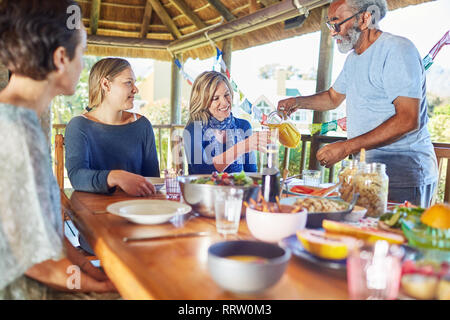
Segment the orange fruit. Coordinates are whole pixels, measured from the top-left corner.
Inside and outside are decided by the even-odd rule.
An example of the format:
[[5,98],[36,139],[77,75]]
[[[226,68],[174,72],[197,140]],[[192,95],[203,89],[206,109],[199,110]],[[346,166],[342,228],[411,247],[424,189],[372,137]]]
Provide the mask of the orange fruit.
[[450,205],[444,204],[439,203],[434,205],[429,208],[422,214],[421,219],[422,223],[434,228],[443,229],[450,229]]

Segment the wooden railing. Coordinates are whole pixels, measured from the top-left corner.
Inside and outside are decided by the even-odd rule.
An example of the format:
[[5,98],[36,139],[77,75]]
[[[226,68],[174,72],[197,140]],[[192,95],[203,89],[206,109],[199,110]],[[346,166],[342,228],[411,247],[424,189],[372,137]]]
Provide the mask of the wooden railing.
[[[173,144],[179,142],[176,138],[180,135],[173,134],[175,130],[183,130],[186,125],[168,124],[162,124],[158,125],[153,125],[158,152],[159,159],[160,171],[164,170],[167,166],[168,155],[172,148]],[[64,170],[64,154],[61,150],[63,147],[63,137],[66,124],[54,124],[53,128],[55,131],[55,171],[58,182],[65,177],[60,175]],[[288,174],[292,175],[301,173],[306,167],[307,161],[307,150],[310,150],[311,135],[302,135],[301,141],[301,155],[299,167],[299,172],[291,172]],[[330,143],[345,140],[345,137],[318,136],[319,143]],[[289,157],[290,149],[286,148],[283,160],[279,167],[283,169],[289,165]],[[327,177],[324,182],[333,182],[334,172],[335,172],[333,165],[329,170]],[[168,135],[164,135],[164,131],[168,131]],[[167,139],[167,143],[163,144],[165,139]],[[186,164],[183,169],[187,169]]]
[[[164,170],[167,166],[168,156],[174,145],[181,142],[180,138],[185,125],[179,125],[164,124],[160,125],[153,125],[159,157],[160,171]],[[433,143],[439,162],[439,174],[440,172],[439,182],[440,188],[444,188],[443,193],[446,202],[450,200],[450,166],[448,159],[450,152],[450,143]],[[54,124],[53,127],[55,135],[54,141],[55,169],[55,173],[58,183],[63,189],[65,176],[64,163],[64,136],[65,124]],[[298,172],[289,172],[289,176],[299,174],[307,167],[307,156],[310,149],[311,135],[302,135],[300,148],[297,149],[301,151],[298,167]],[[346,137],[322,136],[317,136],[314,138],[318,139],[319,143],[326,144],[346,140]],[[323,182],[334,182],[335,172],[335,165],[324,171],[324,177]],[[289,155],[293,150],[286,148],[284,151],[284,156],[282,161],[279,166],[282,171],[289,166]],[[187,174],[187,162],[185,160],[182,166]],[[444,169],[444,164],[447,159],[447,169]],[[174,134],[174,130],[180,130],[180,132]],[[315,161],[315,154],[310,158]],[[163,134],[168,129],[168,135]],[[167,144],[164,144],[164,139],[167,139]]]
[[[178,143],[181,141],[178,139],[179,135],[174,136],[173,132],[176,130],[183,130],[186,125],[168,124],[163,124],[161,125],[152,125],[155,132],[155,137],[157,140],[159,160],[160,170],[161,171],[167,167],[167,158],[169,153],[172,149],[173,143]],[[162,152],[163,148],[163,130],[169,130],[169,133],[167,143],[167,149]],[[163,163],[166,162],[166,164]]]
[[[289,172],[290,175],[300,174],[306,168],[307,160],[307,151],[311,149],[310,147],[312,138],[311,135],[302,135],[301,140],[301,153],[299,167],[299,172]],[[316,136],[316,139],[321,143],[326,144],[346,140],[346,137],[324,136]],[[333,182],[334,177],[335,173],[335,167],[333,164],[329,169],[324,171],[328,171],[328,175],[325,176],[324,182]],[[286,148],[285,151],[282,166],[283,170],[288,166],[289,162],[289,157],[290,149]],[[312,159],[316,160],[315,159],[315,154]]]

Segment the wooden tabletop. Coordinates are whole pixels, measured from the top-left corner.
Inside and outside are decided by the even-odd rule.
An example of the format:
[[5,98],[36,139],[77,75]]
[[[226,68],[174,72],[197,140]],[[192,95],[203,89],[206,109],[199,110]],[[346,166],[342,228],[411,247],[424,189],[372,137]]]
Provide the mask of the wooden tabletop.
[[[75,191],[70,196],[72,208],[71,219],[93,248],[105,271],[117,288],[124,299],[193,300],[204,299],[208,300],[241,299],[348,299],[345,275],[340,275],[317,267],[293,255],[284,274],[278,283],[261,294],[251,295],[238,295],[221,289],[212,279],[207,268],[207,252],[210,245],[226,239],[216,232],[214,219],[188,214],[183,216],[182,221],[177,223],[170,222],[157,225],[140,225],[132,223],[121,217],[105,212],[107,206],[117,201],[143,199],[131,197],[120,191],[110,195],[104,195]],[[131,242],[127,243],[123,242],[123,237],[161,235],[165,234],[192,231],[210,231],[212,236]],[[254,239],[248,231],[245,218],[242,218],[237,236],[228,236],[227,240]],[[160,193],[146,199],[165,199],[165,195]]]

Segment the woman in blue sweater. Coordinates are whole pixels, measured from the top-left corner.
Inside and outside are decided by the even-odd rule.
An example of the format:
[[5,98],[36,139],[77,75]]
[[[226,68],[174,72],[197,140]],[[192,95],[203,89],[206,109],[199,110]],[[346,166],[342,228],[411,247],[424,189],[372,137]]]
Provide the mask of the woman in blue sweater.
[[160,177],[158,158],[152,126],[147,118],[125,111],[133,108],[133,99],[138,90],[135,84],[135,76],[128,61],[118,58],[107,58],[99,61],[92,67],[89,78],[89,112],[73,118],[67,125],[65,134],[66,156],[66,166],[71,184],[76,190],[101,193],[112,193],[118,186],[128,194],[135,196],[147,196],[155,192],[155,188],[145,177]]
[[266,147],[269,141],[266,131],[253,133],[250,123],[243,119],[235,118],[231,112],[233,97],[233,91],[227,78],[221,73],[213,71],[209,71],[201,73],[194,82],[190,99],[190,117],[183,134],[185,150],[188,162],[189,174],[208,174],[215,171],[228,173],[244,171],[249,172],[257,172],[255,151]]

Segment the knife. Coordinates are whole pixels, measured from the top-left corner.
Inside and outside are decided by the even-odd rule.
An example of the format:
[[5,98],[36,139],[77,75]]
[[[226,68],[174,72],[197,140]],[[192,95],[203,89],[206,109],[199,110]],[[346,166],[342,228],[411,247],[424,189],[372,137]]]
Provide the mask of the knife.
[[123,242],[139,241],[152,240],[159,240],[175,238],[187,237],[202,236],[207,236],[211,234],[210,232],[190,232],[188,233],[180,233],[165,235],[152,236],[138,237],[125,237],[123,238]]

